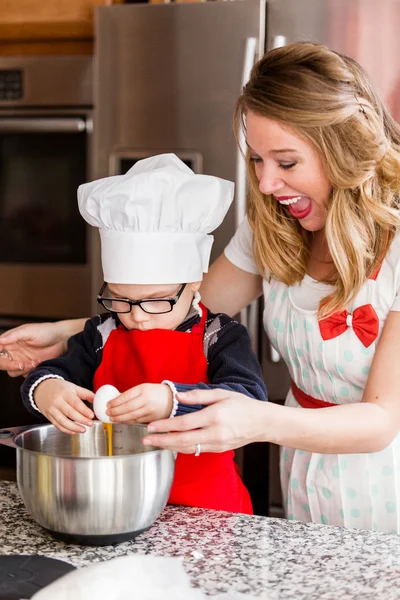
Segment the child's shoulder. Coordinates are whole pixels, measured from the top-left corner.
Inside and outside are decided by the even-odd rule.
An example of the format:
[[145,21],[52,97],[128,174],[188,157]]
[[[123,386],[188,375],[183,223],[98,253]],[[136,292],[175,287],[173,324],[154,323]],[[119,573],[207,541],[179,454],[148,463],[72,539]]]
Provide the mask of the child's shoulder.
[[232,337],[232,341],[243,336],[248,336],[246,328],[231,317],[224,313],[213,313],[207,309],[208,311],[206,322],[204,337],[205,344],[209,347],[214,345],[222,338],[224,338],[224,344],[229,343]]
[[234,325],[239,325],[239,323],[227,314],[223,313],[214,313],[207,309],[206,330],[212,323],[217,321],[221,326]]
[[85,330],[89,332],[100,337],[104,345],[111,331],[118,327],[118,323],[117,318],[110,313],[102,313],[94,316],[87,320],[85,326]]
[[103,313],[97,314],[91,317],[91,318],[87,320],[85,326],[88,327],[92,327],[97,328],[104,324],[105,323],[109,323],[109,324],[113,323],[117,324],[117,318],[110,313],[111,312],[105,312],[107,313]]

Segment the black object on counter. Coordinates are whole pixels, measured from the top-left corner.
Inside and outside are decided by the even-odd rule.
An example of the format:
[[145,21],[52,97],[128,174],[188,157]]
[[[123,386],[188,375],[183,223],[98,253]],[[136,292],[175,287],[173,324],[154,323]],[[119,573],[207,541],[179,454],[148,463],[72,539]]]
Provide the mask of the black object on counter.
[[[99,535],[77,534],[71,534],[58,532],[48,529],[46,529],[53,537],[69,544],[88,546],[104,546],[117,545],[127,541],[132,540],[145,531],[150,527],[147,527],[136,531],[112,534]],[[0,600],[2,598],[0,594]]]
[[75,569],[74,566],[63,561],[49,557],[33,555],[12,555],[8,556],[0,556],[0,600],[12,600],[29,599],[38,591],[64,575]]

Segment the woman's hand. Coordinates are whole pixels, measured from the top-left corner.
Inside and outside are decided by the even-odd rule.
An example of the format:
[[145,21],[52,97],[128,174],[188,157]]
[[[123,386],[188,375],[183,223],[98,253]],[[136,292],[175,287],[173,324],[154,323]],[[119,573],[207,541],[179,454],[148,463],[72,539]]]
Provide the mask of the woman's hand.
[[143,444],[171,449],[178,452],[191,454],[195,453],[196,445],[200,443],[202,452],[220,452],[237,448],[257,440],[259,434],[263,427],[263,415],[268,408],[268,404],[248,397],[243,394],[221,389],[212,390],[196,390],[176,395],[181,403],[209,405],[206,408],[186,415],[151,423],[148,427],[150,434],[143,439]]
[[83,400],[92,402],[94,397],[93,392],[67,381],[56,378],[50,378],[40,382],[34,391],[34,400],[41,413],[56,427],[61,431],[68,434],[81,433],[85,432],[85,426],[93,426],[94,412],[84,404]]
[[108,403],[108,408],[107,413],[113,422],[122,423],[148,423],[154,420],[168,418],[171,412],[173,403],[173,395],[170,387],[166,384],[148,384],[148,383],[133,387]]
[[77,320],[75,321],[61,321],[53,323],[37,323],[25,324],[12,329],[0,335],[0,370],[6,370],[11,377],[24,376],[28,373],[40,363],[46,360],[58,357],[65,351],[66,347],[65,342],[68,337],[83,328],[84,320]]

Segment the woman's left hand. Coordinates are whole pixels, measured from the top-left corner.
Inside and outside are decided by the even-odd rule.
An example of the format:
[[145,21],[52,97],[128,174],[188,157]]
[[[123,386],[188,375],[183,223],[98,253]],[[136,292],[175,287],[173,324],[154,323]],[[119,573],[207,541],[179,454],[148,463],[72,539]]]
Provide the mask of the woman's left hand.
[[204,409],[185,415],[153,422],[148,427],[150,434],[143,439],[144,444],[170,449],[178,452],[192,454],[196,451],[196,446],[200,444],[201,452],[222,452],[230,449],[234,449],[255,441],[262,430],[265,410],[268,410],[268,404],[248,397],[243,394],[221,389],[195,390],[177,395],[178,400],[183,403],[209,405]]

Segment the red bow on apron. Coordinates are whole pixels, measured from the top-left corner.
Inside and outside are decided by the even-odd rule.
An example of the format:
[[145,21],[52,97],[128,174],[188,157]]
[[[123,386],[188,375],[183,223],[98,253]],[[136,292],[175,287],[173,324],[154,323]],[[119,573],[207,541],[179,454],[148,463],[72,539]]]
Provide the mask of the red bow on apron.
[[[374,342],[378,335],[379,331],[379,319],[375,310],[371,304],[366,304],[355,309],[351,315],[346,309],[330,316],[319,320],[319,327],[321,336],[324,341],[335,338],[345,332],[348,327],[352,327],[355,333],[366,348]],[[304,392],[292,381],[291,388],[293,394],[299,405],[305,408],[323,408],[327,407],[338,406],[338,404],[332,403],[319,399],[313,397]],[[368,279],[376,281],[382,267],[382,262]]]
[[[336,313],[328,317],[319,320],[319,327],[321,336],[324,341],[337,337],[346,331],[348,327],[352,327],[354,332],[366,348],[369,347],[377,338],[379,331],[379,319],[375,310],[371,304],[365,304],[355,309],[351,315],[346,309]],[[368,279],[376,281],[382,267],[382,262]]]
[[[93,386],[95,391],[104,384],[113,385],[122,392],[144,383],[161,383],[164,379],[185,384],[207,383],[207,363],[203,347],[203,342],[207,313],[207,309],[201,305],[202,311],[201,321],[193,326],[191,332],[156,329],[148,331],[127,330],[121,325],[111,332],[104,347],[102,361],[94,376]],[[221,453],[204,453],[199,456],[178,454],[176,462],[175,475],[168,503],[252,514],[252,506],[249,494],[238,474],[233,450]]]
[[365,347],[369,347],[374,342],[378,335],[379,331],[379,319],[376,312],[371,304],[366,304],[355,309],[352,315],[346,310],[334,314],[328,317],[319,320],[319,327],[322,339],[327,340],[331,339],[340,335],[346,331],[348,327],[352,327],[355,333]]

